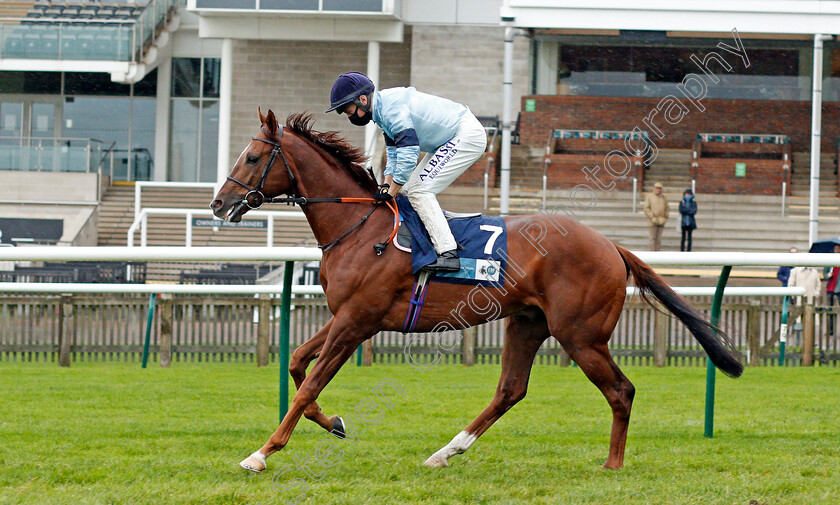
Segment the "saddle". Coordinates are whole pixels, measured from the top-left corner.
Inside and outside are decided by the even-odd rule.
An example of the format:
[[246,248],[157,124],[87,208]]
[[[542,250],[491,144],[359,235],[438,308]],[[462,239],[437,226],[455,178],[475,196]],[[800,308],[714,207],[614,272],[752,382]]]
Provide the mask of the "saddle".
[[[431,279],[443,282],[472,284],[503,285],[502,275],[507,255],[507,231],[503,218],[485,216],[479,213],[456,213],[444,211],[449,225],[458,246],[461,270],[457,272],[435,272]],[[426,266],[437,260],[437,254],[424,226],[406,198],[401,195],[395,199],[400,211],[401,223],[393,244],[401,251],[411,253],[412,257],[412,274],[416,275]]]
[[[402,219],[401,219],[397,234],[394,241],[394,244],[397,249],[407,253],[412,253],[411,244],[413,235],[411,230]],[[462,213],[452,212],[444,210],[444,215],[448,222],[455,219],[465,219],[483,216],[480,212],[467,213]],[[458,245],[459,251],[465,249],[459,243]]]

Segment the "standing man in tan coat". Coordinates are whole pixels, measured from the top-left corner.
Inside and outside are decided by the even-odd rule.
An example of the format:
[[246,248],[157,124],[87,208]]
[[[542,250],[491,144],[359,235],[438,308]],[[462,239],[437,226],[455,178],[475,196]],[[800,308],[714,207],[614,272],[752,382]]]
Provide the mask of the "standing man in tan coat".
[[658,182],[654,184],[654,193],[646,195],[644,203],[644,212],[649,221],[650,229],[650,250],[657,251],[661,249],[662,236],[664,228],[669,216],[669,207],[668,202],[663,193],[663,185]]

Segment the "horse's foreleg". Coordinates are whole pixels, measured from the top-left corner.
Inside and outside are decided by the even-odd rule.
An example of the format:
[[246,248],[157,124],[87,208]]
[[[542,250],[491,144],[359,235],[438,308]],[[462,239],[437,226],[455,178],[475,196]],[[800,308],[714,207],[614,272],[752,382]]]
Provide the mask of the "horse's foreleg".
[[[294,381],[296,389],[300,388],[306,377],[306,370],[309,365],[319,354],[327,338],[333,319],[331,318],[321,330],[294,351],[290,361],[289,371]],[[325,416],[316,402],[312,402],[304,411],[304,416],[328,431],[335,432],[337,436],[343,436],[344,430],[343,420],[337,415],[329,418]]]
[[342,366],[352,355],[360,342],[369,337],[372,333],[362,338],[355,337],[359,332],[348,333],[355,329],[353,324],[344,325],[344,331],[336,329],[337,325],[333,324],[328,338],[323,347],[318,361],[310,373],[303,381],[293,399],[292,404],[280,425],[264,446],[240,463],[242,467],[259,473],[266,468],[265,461],[267,457],[285,447],[297,423],[308,406],[317,400],[318,396]]
[[495,395],[489,406],[463,431],[457,435],[445,446],[436,452],[424,462],[425,466],[440,467],[448,466],[447,460],[454,455],[463,453],[496,421],[526,395],[529,377],[534,358],[543,341],[550,336],[542,310],[530,309],[508,319],[504,346],[502,353],[502,371]]

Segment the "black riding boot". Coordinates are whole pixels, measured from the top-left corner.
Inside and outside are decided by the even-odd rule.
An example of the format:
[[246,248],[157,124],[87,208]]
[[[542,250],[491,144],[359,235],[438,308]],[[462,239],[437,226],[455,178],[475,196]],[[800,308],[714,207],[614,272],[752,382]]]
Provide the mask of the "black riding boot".
[[438,255],[436,261],[424,268],[432,271],[443,272],[456,272],[460,270],[460,261],[455,250],[450,250]]

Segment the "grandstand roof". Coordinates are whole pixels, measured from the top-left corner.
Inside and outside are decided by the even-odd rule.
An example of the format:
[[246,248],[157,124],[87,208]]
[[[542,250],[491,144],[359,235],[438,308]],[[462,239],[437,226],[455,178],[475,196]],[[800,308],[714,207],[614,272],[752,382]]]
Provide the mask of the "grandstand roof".
[[715,0],[691,1],[651,0],[632,2],[620,0],[505,0],[501,12],[502,20],[515,27],[532,28],[595,29],[704,32],[728,32],[734,29],[741,33],[796,34],[840,34],[840,1],[834,0]]

